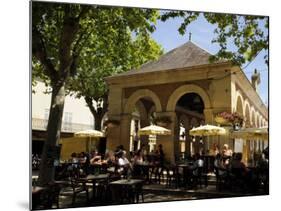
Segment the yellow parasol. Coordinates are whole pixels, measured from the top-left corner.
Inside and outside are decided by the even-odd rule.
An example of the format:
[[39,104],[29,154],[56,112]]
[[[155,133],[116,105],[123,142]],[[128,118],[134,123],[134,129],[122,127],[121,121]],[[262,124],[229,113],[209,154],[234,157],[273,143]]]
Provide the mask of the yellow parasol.
[[163,127],[154,125],[152,125],[139,129],[138,134],[141,135],[169,135],[171,134],[171,130],[167,129]]
[[90,149],[92,145],[92,140],[90,139],[94,138],[94,139],[96,138],[100,138],[105,136],[103,132],[97,130],[89,129],[90,130],[85,130],[76,132],[74,133],[74,137],[88,137],[89,139],[87,142],[86,148],[87,146],[87,151],[90,151]]
[[268,140],[268,128],[244,128],[237,131],[233,131],[231,135],[233,139],[234,138],[239,138],[247,140]]
[[207,125],[209,124],[201,126],[191,129],[189,132],[189,134],[192,136],[211,136],[224,135],[226,134],[226,130],[222,127],[211,125]]

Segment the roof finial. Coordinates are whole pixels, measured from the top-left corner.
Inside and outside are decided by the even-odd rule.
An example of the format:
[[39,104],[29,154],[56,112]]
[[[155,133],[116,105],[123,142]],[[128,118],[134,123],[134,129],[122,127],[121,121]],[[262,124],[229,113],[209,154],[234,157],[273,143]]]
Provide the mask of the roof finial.
[[189,41],[191,41],[191,38],[192,34],[193,33],[189,32]]

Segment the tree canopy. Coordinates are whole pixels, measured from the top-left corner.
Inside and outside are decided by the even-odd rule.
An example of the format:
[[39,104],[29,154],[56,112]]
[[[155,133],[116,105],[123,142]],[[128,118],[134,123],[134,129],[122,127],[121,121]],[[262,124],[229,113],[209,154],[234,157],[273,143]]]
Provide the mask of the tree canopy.
[[[213,24],[217,27],[214,31],[214,37],[212,41],[214,43],[218,43],[220,47],[219,51],[214,56],[210,58],[211,61],[215,61],[221,59],[225,59],[230,60],[236,65],[241,65],[245,63],[250,62],[258,55],[260,51],[265,50],[267,51],[269,42],[268,35],[268,31],[269,23],[268,17],[264,16],[242,15],[231,14],[209,13],[178,11],[167,11],[162,14],[161,19],[163,22],[171,18],[181,17],[184,20],[178,30],[181,35],[185,34],[189,24],[196,20],[201,14],[210,24]],[[231,43],[235,46],[235,50],[230,50],[229,43]],[[268,57],[267,54],[264,58],[265,63],[268,63]]]
[[134,67],[137,67],[148,60],[155,59],[162,51],[159,45],[150,38],[150,33],[154,31],[156,21],[159,16],[158,11],[150,9],[119,8],[90,5],[38,2],[32,2],[32,73],[33,79],[39,78],[51,87],[52,96],[47,129],[47,139],[44,145],[40,169],[39,178],[41,185],[47,184],[54,177],[54,168],[53,164],[55,157],[56,147],[60,138],[62,119],[66,90],[70,92],[74,91],[78,97],[84,96],[89,108],[94,100],[105,103],[101,112],[94,111],[93,115],[97,112],[99,119],[106,107],[106,89],[102,78],[117,72],[125,71]]
[[[96,6],[76,5],[69,5],[69,12],[76,18],[80,17],[79,24],[76,35],[69,47],[70,53],[72,55],[69,74],[66,83],[67,90],[78,98],[84,97],[86,102],[94,116],[96,120],[106,112],[106,107],[107,89],[103,78],[114,74],[136,68],[148,61],[156,59],[163,52],[160,46],[150,37],[150,33],[154,31],[156,22],[160,16],[157,10],[130,8],[120,8]],[[34,22],[41,33],[42,38],[45,42],[45,47],[49,57],[50,62],[56,70],[60,63],[60,52],[57,47],[61,38],[61,32],[63,22],[61,18],[66,15],[65,5],[59,4],[51,4],[44,8],[39,6],[35,11],[40,11],[40,15],[34,16]],[[42,61],[34,59],[33,64],[34,69],[33,76],[42,79],[47,85],[51,84],[53,75],[43,71],[44,69]],[[95,100],[98,106],[94,105]],[[48,9],[53,8],[51,12]]]
[[[77,72],[75,77],[71,78],[67,89],[78,98],[83,96],[95,119],[95,125],[96,129],[100,129],[101,119],[107,110],[107,87],[104,80],[105,77],[109,76],[136,68],[148,61],[157,59],[163,52],[160,46],[150,37],[150,33],[155,29],[149,25],[139,25],[135,29],[128,28],[128,21],[135,21],[139,24],[137,16],[132,14],[136,13],[141,17],[145,14],[139,14],[139,9],[125,10],[121,8],[116,8],[112,9],[104,9],[99,11],[104,16],[104,20],[99,16],[100,20],[99,24],[95,26],[95,32],[90,34],[86,45],[81,49],[80,58],[77,63]],[[156,22],[157,15],[159,14],[153,11],[154,14],[151,16],[150,20]],[[130,13],[133,18],[132,20],[127,18]]]

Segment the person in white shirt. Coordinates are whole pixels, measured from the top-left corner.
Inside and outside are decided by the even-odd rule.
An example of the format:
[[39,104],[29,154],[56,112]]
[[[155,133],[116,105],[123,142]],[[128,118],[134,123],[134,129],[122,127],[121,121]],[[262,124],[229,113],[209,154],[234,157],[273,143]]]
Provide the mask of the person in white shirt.
[[129,161],[126,157],[126,152],[121,150],[117,153],[118,160],[117,161],[117,165],[119,166],[118,171],[121,175],[122,174],[126,173],[128,169],[131,169],[131,163]]
[[192,167],[193,171],[193,175],[196,176],[198,176],[199,170],[199,168],[203,168],[204,164],[204,162],[200,155],[197,153],[195,156],[195,161]]

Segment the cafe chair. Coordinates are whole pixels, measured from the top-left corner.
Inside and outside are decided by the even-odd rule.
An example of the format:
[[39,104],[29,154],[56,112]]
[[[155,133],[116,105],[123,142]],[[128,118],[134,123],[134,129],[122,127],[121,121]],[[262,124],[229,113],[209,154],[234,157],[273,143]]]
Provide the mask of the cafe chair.
[[69,185],[62,189],[60,193],[61,196],[72,196],[72,205],[76,204],[75,203],[76,196],[81,193],[85,193],[86,195],[87,203],[89,203],[89,193],[87,185],[85,180],[80,180],[81,176],[81,172],[79,168],[75,169],[73,169],[72,172],[70,172],[68,180],[69,184],[68,182]]

